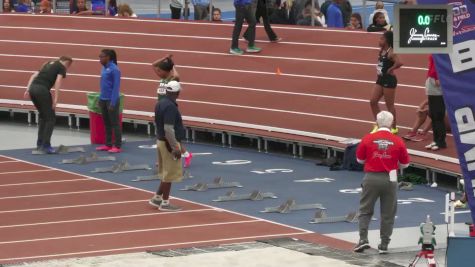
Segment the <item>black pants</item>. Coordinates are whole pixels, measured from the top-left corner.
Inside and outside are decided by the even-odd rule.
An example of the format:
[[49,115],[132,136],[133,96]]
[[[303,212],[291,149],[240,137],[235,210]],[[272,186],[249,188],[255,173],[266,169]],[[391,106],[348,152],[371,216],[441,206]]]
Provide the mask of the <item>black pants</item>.
[[170,5],[171,15],[171,19],[180,19],[181,17],[181,8],[176,8]]
[[39,113],[39,121],[37,145],[39,147],[51,147],[51,137],[53,133],[54,128],[56,119],[55,111],[53,108],[53,102],[51,94],[49,88],[39,85],[32,84],[29,89],[29,93],[32,101]]
[[[266,1],[264,0],[258,0],[257,5],[257,7],[255,13],[256,18],[256,22],[259,22],[261,17],[263,22],[265,30],[269,39],[269,40],[273,41],[277,39],[277,35],[275,33],[272,29],[270,24],[268,10],[266,6]],[[244,34],[244,38],[248,40],[248,35],[249,27],[246,32]]]
[[110,147],[112,146],[112,133],[114,133],[115,140],[114,145],[115,147],[120,148],[122,139],[121,132],[121,128],[119,122],[119,103],[118,101],[112,111],[109,109],[110,101],[100,100],[99,103],[101,110],[105,128],[106,134],[106,145]]
[[194,20],[204,20],[209,19],[209,6],[206,6],[194,5]]
[[446,110],[444,100],[442,95],[433,96],[429,94],[428,98],[429,110],[429,114],[431,118],[432,122],[433,134],[433,141],[441,148],[446,148],[446,135],[445,120],[444,122]]
[[241,5],[235,6],[236,12],[235,23],[232,38],[232,44],[231,48],[235,49],[239,47],[239,43],[238,42],[239,38],[242,28],[244,20],[248,23],[248,28],[246,32],[248,41],[250,46],[254,46],[255,40],[255,34],[256,20],[254,12],[253,14],[253,9],[251,4],[246,5]]

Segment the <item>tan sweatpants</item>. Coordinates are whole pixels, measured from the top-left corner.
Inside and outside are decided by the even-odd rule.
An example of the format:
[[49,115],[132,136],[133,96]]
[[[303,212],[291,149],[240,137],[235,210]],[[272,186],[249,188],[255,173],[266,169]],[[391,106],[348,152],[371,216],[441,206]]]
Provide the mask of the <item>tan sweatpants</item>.
[[157,140],[157,145],[158,167],[158,174],[161,178],[163,182],[180,182],[183,178],[183,174],[182,163],[180,159],[175,159],[172,154],[167,149],[165,141]]

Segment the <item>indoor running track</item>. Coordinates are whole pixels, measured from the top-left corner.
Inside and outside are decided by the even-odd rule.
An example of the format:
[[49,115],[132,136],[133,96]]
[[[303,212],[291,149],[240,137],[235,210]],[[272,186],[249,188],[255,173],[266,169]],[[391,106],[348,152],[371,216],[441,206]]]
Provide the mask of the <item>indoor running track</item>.
[[330,238],[304,230],[180,199],[176,199],[175,203],[183,207],[183,211],[173,213],[159,212],[147,203],[152,194],[150,192],[65,171],[5,156],[0,156],[0,264],[60,258],[92,256],[174,248],[212,245],[241,242],[279,237],[293,237],[309,241],[318,242],[339,249],[351,249],[352,244]]

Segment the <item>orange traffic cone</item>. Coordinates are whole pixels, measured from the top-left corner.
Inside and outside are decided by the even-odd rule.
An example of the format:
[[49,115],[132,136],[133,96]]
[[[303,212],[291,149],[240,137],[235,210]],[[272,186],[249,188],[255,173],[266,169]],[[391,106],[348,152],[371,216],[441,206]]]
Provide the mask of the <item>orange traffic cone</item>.
[[277,75],[281,75],[282,73],[279,67],[277,67],[276,74]]

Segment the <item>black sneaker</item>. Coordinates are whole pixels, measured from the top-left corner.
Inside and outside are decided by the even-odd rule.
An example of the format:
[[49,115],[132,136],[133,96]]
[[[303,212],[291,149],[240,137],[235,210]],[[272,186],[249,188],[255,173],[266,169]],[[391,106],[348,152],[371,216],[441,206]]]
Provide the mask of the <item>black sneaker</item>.
[[159,207],[160,212],[161,211],[174,212],[180,211],[183,209],[180,207],[176,206],[169,204],[171,203],[166,204],[162,203]]
[[365,252],[363,251],[370,248],[369,242],[366,240],[360,240],[356,246],[355,246],[353,250],[355,252],[359,252],[357,253]]
[[378,250],[379,254],[387,254],[388,252],[388,245],[386,244],[379,244],[378,246]]
[[155,207],[160,208],[161,202],[162,204],[162,199],[155,196],[153,198],[149,200],[149,204]]

